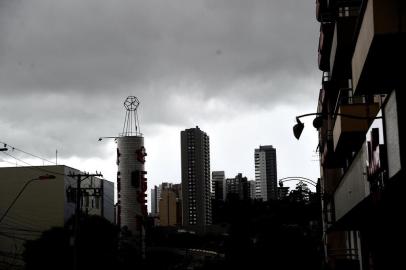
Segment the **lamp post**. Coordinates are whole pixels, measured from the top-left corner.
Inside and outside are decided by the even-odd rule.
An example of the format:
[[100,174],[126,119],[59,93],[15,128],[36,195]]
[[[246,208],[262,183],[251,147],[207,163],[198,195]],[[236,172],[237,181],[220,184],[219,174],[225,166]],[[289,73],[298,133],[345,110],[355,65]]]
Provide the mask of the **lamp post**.
[[354,119],[363,120],[367,120],[378,119],[382,118],[381,116],[375,117],[365,117],[353,115],[337,113],[332,114],[330,113],[307,113],[309,114],[305,114],[297,116],[296,115],[296,119],[297,123],[293,126],[293,131],[295,138],[299,140],[299,139],[304,128],[304,123],[302,123],[299,119],[303,117],[311,116],[315,115],[316,117],[313,121],[313,126],[317,129],[321,128],[323,124],[323,120],[328,116],[339,116]]
[[0,223],[1,223],[18,199],[20,197],[27,186],[34,181],[39,180],[55,179],[55,176],[53,175],[45,175],[32,179],[31,179],[24,184],[24,185],[12,202],[7,209],[3,214],[0,219]]

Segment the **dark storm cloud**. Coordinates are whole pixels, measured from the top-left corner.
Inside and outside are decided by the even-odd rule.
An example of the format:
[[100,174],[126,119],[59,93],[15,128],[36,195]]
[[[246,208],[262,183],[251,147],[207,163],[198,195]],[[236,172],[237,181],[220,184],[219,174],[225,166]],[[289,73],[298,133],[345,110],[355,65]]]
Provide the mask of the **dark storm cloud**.
[[[236,79],[256,77],[261,80],[272,78],[276,72],[286,71],[295,76],[305,76],[314,66],[314,25],[309,13],[314,9],[313,2],[292,0],[265,1],[228,0],[186,1],[182,0],[122,1],[99,0],[87,1],[53,1],[49,0],[37,1],[20,1],[1,16],[7,16],[7,24],[2,29],[0,76],[2,83],[2,91],[78,91],[107,92],[136,85],[140,88],[151,81],[166,79],[170,82],[177,81],[189,77],[203,81],[211,86],[227,84]],[[214,94],[219,90],[210,88]]]
[[[228,113],[246,108],[260,108],[290,101],[295,95],[309,93],[309,89],[303,86],[315,78],[316,25],[313,18],[314,1],[292,0],[201,0],[197,1],[175,0],[122,1],[100,0],[69,0],[64,1],[42,0],[2,0],[0,6],[0,105],[1,111],[0,122],[5,129],[1,135],[21,142],[28,136],[37,138],[39,148],[50,144],[49,139],[59,146],[71,142],[72,148],[66,150],[70,154],[81,148],[73,143],[78,140],[88,140],[120,131],[123,114],[121,103],[126,96],[132,94],[139,96],[144,106],[142,110],[142,122],[152,124],[187,125],[202,117],[214,118],[213,114]],[[195,113],[187,115],[183,112],[190,104],[194,105]],[[218,108],[212,104],[229,108]]]

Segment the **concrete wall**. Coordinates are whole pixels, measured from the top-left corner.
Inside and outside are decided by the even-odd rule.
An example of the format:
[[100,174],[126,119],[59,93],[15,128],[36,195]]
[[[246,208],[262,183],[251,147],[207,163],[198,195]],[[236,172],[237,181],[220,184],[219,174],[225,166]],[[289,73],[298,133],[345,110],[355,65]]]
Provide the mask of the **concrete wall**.
[[[30,180],[46,174],[53,174],[57,178],[46,180],[37,180],[30,182],[9,212],[0,225],[0,253],[8,257],[0,258],[8,264],[15,265],[15,269],[22,267],[23,263],[21,255],[24,250],[24,241],[38,238],[41,234],[41,232],[55,226],[63,226],[64,222],[64,183],[65,177],[63,176],[64,170],[64,166],[42,166],[47,172],[38,170],[31,167],[20,167],[0,168],[0,212],[1,217],[8,207],[25,184]],[[0,265],[2,270],[4,265]]]
[[335,207],[336,220],[338,220],[370,194],[369,184],[366,173],[367,149],[366,144],[364,144],[354,159],[351,165],[343,177],[334,195]]

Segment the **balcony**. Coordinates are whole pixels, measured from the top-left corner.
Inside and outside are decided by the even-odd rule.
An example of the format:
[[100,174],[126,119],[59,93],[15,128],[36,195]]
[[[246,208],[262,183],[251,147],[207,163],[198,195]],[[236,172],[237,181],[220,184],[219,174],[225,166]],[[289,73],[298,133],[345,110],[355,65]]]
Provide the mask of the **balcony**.
[[405,1],[393,0],[368,0],[363,3],[360,21],[359,32],[356,38],[356,44],[351,64],[354,90],[357,94],[368,93],[385,93],[397,87],[405,86],[404,73],[404,64],[406,60],[406,8]]
[[331,47],[330,57],[329,61],[330,65],[329,70],[330,71],[332,80],[336,81],[344,79],[349,79],[351,76],[351,60],[353,44],[353,38],[356,22],[357,16],[352,16],[355,12],[350,13],[344,15],[348,15],[349,16],[338,17],[334,25],[334,29]]
[[322,79],[322,87],[324,91],[325,89],[325,93],[331,92],[329,91],[333,88],[332,85],[330,74],[329,72],[323,72]]
[[330,69],[330,54],[334,29],[334,23],[322,23],[320,26],[319,44],[318,51],[318,65],[320,70],[325,71],[329,71]]
[[337,221],[341,218],[362,201],[370,194],[370,188],[368,180],[367,182],[366,162],[368,157],[366,144],[363,144],[362,148],[355,157],[353,161],[342,178],[341,181],[334,194],[335,210],[335,216]]
[[[334,151],[338,153],[350,153],[358,150],[365,138],[365,134],[370,126],[371,121],[378,113],[380,106],[380,97],[374,97],[363,96],[351,97],[347,96],[348,89],[341,89],[339,95],[335,109],[335,120],[333,128],[333,135]],[[357,119],[339,115],[339,114],[355,116],[356,117],[360,117],[371,118],[369,119]]]
[[327,0],[316,0],[316,17],[319,22],[322,22],[331,21],[333,17],[333,11],[328,5]]
[[326,137],[322,140],[319,141],[322,143],[320,149],[321,157],[321,165],[325,168],[327,169],[340,168],[344,166],[344,160],[342,156],[338,153],[334,151],[334,146],[332,132],[331,130],[327,130],[326,133],[327,133]]

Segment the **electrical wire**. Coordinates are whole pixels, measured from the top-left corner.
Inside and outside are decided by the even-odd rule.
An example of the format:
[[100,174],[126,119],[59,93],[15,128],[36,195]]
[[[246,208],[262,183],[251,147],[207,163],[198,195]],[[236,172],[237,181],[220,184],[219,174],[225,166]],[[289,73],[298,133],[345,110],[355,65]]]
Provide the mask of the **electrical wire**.
[[42,159],[40,160],[45,161],[49,163],[56,164],[55,162],[51,161],[48,160],[39,156],[28,152],[15,147],[11,145],[4,142],[1,142],[0,140],[0,144],[4,144],[4,147],[11,147],[12,150],[16,150],[23,153],[31,156],[37,158]]
[[65,176],[69,176],[62,173],[57,172],[48,170],[43,168],[42,167],[33,165],[18,158],[6,152],[1,152],[4,154],[10,157],[27,165],[31,167],[23,167],[28,169],[41,171],[54,174]]
[[1,235],[8,238],[13,239],[15,239],[23,241],[32,240],[30,239],[24,238],[16,236],[10,235],[6,233],[0,232],[0,236]]
[[[2,153],[3,153],[8,156],[29,166],[30,167],[22,167],[28,169],[33,170],[54,174],[66,177],[69,177],[74,179],[75,178],[70,175],[66,175],[66,174],[53,171],[42,168],[44,167],[39,166],[35,166],[21,159],[14,156],[13,155],[3,151]],[[0,142],[1,143],[3,143],[6,147],[7,145],[9,146],[13,149],[32,156],[38,158],[39,158],[48,162],[52,163],[54,163],[35,155],[22,150],[5,143],[4,142]],[[104,198],[108,201],[114,205],[114,198],[111,197],[104,193]],[[17,223],[19,222],[12,221],[10,222],[15,223],[19,224]],[[32,223],[30,227],[34,227]],[[5,162],[12,163],[8,161],[7,161]],[[101,179],[99,180],[103,180],[105,179]],[[91,186],[93,186],[92,183]]]
[[30,223],[25,223],[17,222],[12,220],[6,219],[7,217],[4,220],[4,224],[2,224],[0,228],[6,226],[11,227],[15,227],[29,230],[33,230],[37,229],[37,227],[29,224]]

